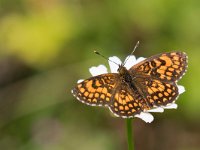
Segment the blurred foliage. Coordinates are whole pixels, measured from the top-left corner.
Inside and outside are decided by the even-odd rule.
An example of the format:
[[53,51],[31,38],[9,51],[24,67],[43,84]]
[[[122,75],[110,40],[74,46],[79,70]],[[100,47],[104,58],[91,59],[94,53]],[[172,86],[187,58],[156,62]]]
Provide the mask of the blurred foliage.
[[107,65],[107,62],[93,53],[93,50],[97,50],[107,56],[117,55],[123,60],[131,51],[136,41],[140,40],[140,45],[135,52],[135,56],[141,56],[148,57],[154,54],[167,51],[178,50],[185,51],[189,57],[189,66],[188,71],[179,84],[184,85],[186,89],[185,93],[179,97],[178,103],[179,107],[177,110],[170,110],[166,111],[162,114],[155,114],[155,121],[151,124],[146,124],[142,121],[138,119],[134,119],[135,132],[134,132],[136,147],[138,149],[148,149],[197,150],[200,146],[199,142],[200,136],[200,113],[199,109],[200,101],[199,87],[200,61],[199,41],[200,37],[200,8],[200,1],[196,0],[189,1],[183,0],[162,1],[156,0],[152,1],[144,0],[100,0],[0,0],[0,149],[11,150],[37,150],[92,149],[99,150],[103,149],[108,150],[126,149],[126,142],[123,119],[115,118],[111,117],[107,109],[86,106],[79,102],[71,95],[70,91],[78,79],[89,77],[88,67],[102,63]]

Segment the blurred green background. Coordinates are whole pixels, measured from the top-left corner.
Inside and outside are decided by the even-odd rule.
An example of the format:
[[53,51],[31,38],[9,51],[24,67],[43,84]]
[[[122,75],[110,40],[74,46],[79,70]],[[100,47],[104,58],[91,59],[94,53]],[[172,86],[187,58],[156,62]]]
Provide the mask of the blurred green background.
[[200,77],[200,52],[199,48],[200,42],[200,0],[173,0],[169,1],[151,0],[50,0],[0,0],[0,150],[7,150],[119,150],[127,148],[125,129],[125,121],[111,116],[108,109],[103,108],[86,106],[75,99],[70,92],[73,87],[80,78],[87,78],[91,76],[88,70],[89,67],[104,64],[108,66],[106,61],[92,52],[96,50],[107,56],[111,56],[115,55],[119,57],[123,60],[131,51],[138,40],[140,41],[140,45],[134,53],[137,57],[148,57],[155,54],[167,51],[176,50],[185,51],[189,57],[189,66],[188,71],[179,84],[184,85],[187,91],[178,98],[178,110],[167,110],[163,113],[154,114],[155,118],[153,123],[147,124],[139,119],[134,119],[134,136],[136,149],[143,150],[147,149],[150,150],[199,150],[200,146],[199,140],[200,138]]

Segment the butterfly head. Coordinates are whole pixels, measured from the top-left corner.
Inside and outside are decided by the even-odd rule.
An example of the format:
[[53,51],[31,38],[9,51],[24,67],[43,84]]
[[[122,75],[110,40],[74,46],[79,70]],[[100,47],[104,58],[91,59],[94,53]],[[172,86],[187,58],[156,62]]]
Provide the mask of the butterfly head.
[[124,66],[122,63],[120,66],[119,64],[119,67],[117,71],[118,71],[120,75],[123,75],[127,73],[128,71]]

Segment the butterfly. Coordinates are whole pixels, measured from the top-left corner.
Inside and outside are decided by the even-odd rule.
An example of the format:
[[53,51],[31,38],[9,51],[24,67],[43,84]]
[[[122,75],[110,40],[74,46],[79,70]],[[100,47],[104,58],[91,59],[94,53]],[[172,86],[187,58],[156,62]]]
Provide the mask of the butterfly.
[[182,52],[166,52],[164,53],[158,54],[150,57],[132,66],[129,70],[125,68],[124,63],[118,66],[118,73],[107,73],[91,77],[77,84],[72,90],[72,94],[80,101],[88,105],[95,106],[104,106],[109,108],[112,113],[119,117],[126,118],[130,118],[137,114],[152,109],[152,108],[166,106],[167,104],[172,103],[176,100],[179,94],[177,85],[177,81],[184,75],[187,69],[187,62],[188,58],[186,53]]

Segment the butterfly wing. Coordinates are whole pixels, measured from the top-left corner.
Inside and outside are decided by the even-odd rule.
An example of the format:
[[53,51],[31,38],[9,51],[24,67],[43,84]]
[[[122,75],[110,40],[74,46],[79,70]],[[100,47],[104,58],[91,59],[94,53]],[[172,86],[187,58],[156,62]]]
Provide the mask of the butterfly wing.
[[108,74],[104,74],[92,77],[81,82],[77,84],[75,88],[72,91],[73,95],[80,101],[83,103],[85,103],[92,106],[106,106],[110,103],[113,90],[115,88],[116,84],[116,79],[118,78],[118,74],[114,73],[106,73]]
[[141,111],[148,110],[149,108],[146,104],[145,100],[143,98],[137,91],[133,91],[125,84],[121,83],[121,84],[116,86],[115,92],[113,94],[112,98],[112,102],[109,106],[110,111],[114,113],[116,116],[124,118],[129,118],[134,117],[135,114],[139,114]]
[[144,82],[143,83],[144,95],[146,95],[147,101],[149,105],[149,106],[154,107],[161,106],[165,106],[170,103],[174,102],[177,98],[179,93],[178,92],[178,88],[175,82],[171,82],[167,83],[168,82],[162,82],[162,81],[150,78],[143,78]]
[[180,79],[184,74],[186,72],[187,66],[187,55],[183,52],[170,52],[168,53],[164,53],[152,56],[137,64],[132,67],[131,67],[129,71],[133,74],[140,75],[138,76],[144,75],[151,76],[151,78],[152,78],[164,81],[176,81]]

